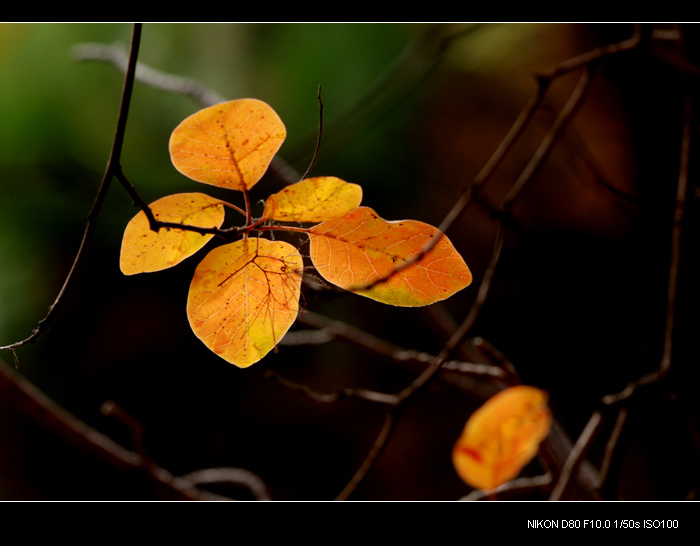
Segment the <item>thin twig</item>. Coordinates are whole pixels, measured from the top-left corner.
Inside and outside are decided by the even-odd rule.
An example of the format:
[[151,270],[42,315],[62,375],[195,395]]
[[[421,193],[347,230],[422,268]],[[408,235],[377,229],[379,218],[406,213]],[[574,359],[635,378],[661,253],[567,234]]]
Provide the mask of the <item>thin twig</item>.
[[534,176],[550,153],[554,145],[582,103],[592,81],[590,69],[586,68],[581,76],[577,85],[566,104],[529,162],[509,191],[501,203],[501,209],[508,214],[513,204],[525,186]]
[[[351,343],[372,353],[397,363],[408,364],[416,364],[422,367],[435,361],[436,356],[398,346],[344,322],[328,318],[320,314],[309,311],[305,311],[299,315],[298,322],[323,329],[327,333]],[[442,368],[478,376],[483,376],[503,380],[506,376],[503,369],[493,365],[459,361],[447,361]]]
[[[386,442],[390,437],[398,415],[406,403],[418,393],[435,375],[454,348],[463,341],[470,330],[488,293],[495,268],[499,260],[505,239],[505,226],[502,220],[498,225],[499,229],[489,265],[486,270],[476,300],[466,318],[460,327],[450,339],[432,364],[399,394],[400,401],[390,412],[381,434],[377,437],[368,457],[371,461],[365,460],[356,474],[341,495],[347,498],[361,481],[385,446]],[[475,181],[467,188],[460,199],[440,225],[440,231],[444,233],[451,224],[463,213],[474,194],[492,174],[505,155],[520,135],[542,101],[552,79],[572,69],[574,65],[562,64],[549,73],[538,78],[538,89],[528,105],[523,111],[509,133]],[[504,201],[502,208],[507,212],[547,155],[565,127],[581,104],[590,83],[590,75],[587,69],[559,117],[546,136],[536,155],[516,182]],[[603,56],[627,50],[639,44],[639,39],[636,35],[632,40],[598,50],[583,63],[583,57],[576,62],[586,66]],[[438,243],[439,236],[426,246],[414,259],[393,271],[387,278],[418,261]],[[386,282],[385,277],[373,283]]]
[[[149,222],[149,226],[151,230],[157,232],[162,228],[176,229],[194,232],[203,235],[211,234],[228,241],[238,238],[241,233],[244,233],[250,228],[245,226],[226,228],[211,228],[180,223],[162,221],[157,219],[153,211],[148,204],[140,195],[133,184],[132,185],[123,172],[120,165],[114,174],[117,179],[130,196],[134,205],[143,211]],[[230,207],[247,217],[245,211],[229,203],[221,201],[224,206]]]
[[94,202],[88,216],[85,230],[79,247],[70,270],[57,296],[46,315],[39,323],[30,336],[23,340],[4,346],[0,346],[0,350],[17,348],[29,343],[32,343],[52,325],[56,315],[73,283],[76,271],[83,261],[85,253],[94,232],[97,220],[109,188],[113,176],[118,172],[132,92],[141,34],[141,24],[134,24],[132,34],[128,65],[126,71],[119,112],[115,134],[108,162]]
[[626,421],[628,413],[627,408],[620,408],[612,431],[607,442],[604,456],[599,473],[598,489],[602,488],[603,484],[605,483],[618,442]]
[[317,97],[319,104],[319,123],[317,139],[314,154],[312,158],[311,162],[305,173],[301,177],[301,181],[307,178],[313,168],[317,159],[320,148],[323,130],[323,104],[321,96],[321,84],[319,84]]
[[494,493],[499,500],[516,500],[535,493],[543,493],[547,492],[552,483],[552,478],[550,474],[546,474],[538,476],[514,479],[500,486],[491,492],[479,490],[474,490],[468,495],[460,499],[460,501],[474,501],[487,500],[490,494]]
[[[342,148],[344,143],[354,138],[401,101],[413,91],[431,72],[438,64],[451,44],[483,27],[479,24],[436,24],[408,44],[376,80],[366,88],[365,92],[353,103],[346,105],[345,110],[326,122],[325,155],[331,154]],[[294,163],[307,155],[316,135],[304,139],[292,150],[288,151],[288,157]]]
[[[55,432],[70,442],[98,456],[112,466],[123,471],[132,471],[146,469],[160,494],[170,498],[190,500],[231,500],[199,489],[194,483],[184,478],[175,476],[146,458],[144,454],[128,450],[75,417],[56,404],[20,375],[0,362],[0,393],[4,399],[11,402],[41,425]],[[123,90],[115,134],[108,162],[93,204],[88,216],[83,237],[72,266],[61,289],[45,317],[27,339],[0,348],[13,350],[16,359],[15,348],[33,342],[50,327],[73,282],[76,270],[83,262],[86,250],[91,239],[112,178],[121,173],[120,159],[133,87],[135,70],[141,35],[141,24],[134,24],[128,61],[126,65]],[[140,445],[140,436],[136,435],[135,444]]]
[[[373,354],[401,364],[423,367],[435,361],[436,357],[428,354],[402,348],[339,320],[334,320],[314,312],[306,311],[297,319],[300,323],[321,328],[315,331],[301,330],[299,334],[323,333],[323,343],[336,338],[353,344]],[[519,384],[519,380],[515,367],[503,354],[482,338],[474,338],[472,344],[497,365],[447,360],[440,371],[454,371],[472,376],[483,376],[491,385],[495,381],[507,385]],[[268,377],[275,382],[321,403],[335,402],[349,398],[362,399],[391,406],[397,402],[396,395],[386,395],[363,389],[344,389],[331,393],[318,393],[306,385],[297,384],[270,372]],[[546,468],[558,474],[574,444],[560,425],[554,420],[549,434],[543,443],[543,448],[540,453],[541,459]],[[590,463],[584,461],[578,476],[582,486],[594,497],[600,475]],[[459,377],[445,375],[442,379],[463,388]]]
[[490,261],[485,271],[475,300],[467,316],[456,332],[452,335],[439,354],[429,367],[399,394],[402,403],[415,396],[437,372],[442,366],[455,348],[462,343],[470,331],[489,293],[494,274],[504,246],[506,231],[502,223],[499,224]]
[[463,323],[451,337],[440,353],[420,375],[399,393],[396,395],[396,399],[386,417],[384,425],[368,454],[356,473],[340,494],[336,500],[346,500],[361,482],[372,467],[386,445],[393,432],[394,427],[408,402],[418,394],[437,373],[455,348],[466,338],[488,294],[495,269],[500,257],[505,239],[505,226],[500,222],[491,259],[483,277],[476,299]]
[[603,398],[603,403],[609,406],[615,405],[631,397],[640,387],[657,383],[666,377],[670,370],[672,357],[674,320],[681,249],[682,227],[687,196],[690,149],[690,139],[692,128],[692,100],[689,93],[686,93],[683,131],[682,135],[680,165],[679,171],[671,237],[671,256],[669,267],[667,290],[667,304],[662,358],[657,369],[628,384],[622,391],[616,394],[609,394]]
[[[0,396],[39,424],[57,434],[71,444],[88,453],[97,456],[111,466],[123,472],[131,472],[146,469],[146,462],[140,454],[125,448],[68,412],[58,405],[17,372],[0,361]],[[210,493],[201,491],[192,483],[185,479],[175,476],[163,468],[150,462],[148,470],[158,491],[166,497],[187,500],[214,500]]]
[[[248,470],[239,468],[227,467],[219,467],[215,468],[202,469],[180,476],[184,479],[198,486],[205,485],[231,485],[244,487],[249,491],[255,500],[264,501],[268,501],[272,500],[266,484],[255,474]],[[226,497],[221,500],[231,500]]]
[[578,56],[569,59],[561,63],[538,75],[538,79],[543,79],[550,81],[558,78],[570,72],[592,64],[604,58],[631,51],[638,49],[643,43],[644,35],[641,26],[636,26],[633,35],[629,38],[620,42],[599,47]]
[[602,414],[598,411],[594,412],[570,453],[563,467],[558,480],[550,496],[549,500],[554,501],[561,500],[562,496],[591,445],[602,423]]
[[[446,233],[454,223],[464,212],[485,183],[492,175],[525,129],[540,106],[553,80],[581,66],[588,67],[593,63],[605,57],[637,48],[642,41],[636,32],[634,37],[619,43],[602,47],[563,63],[536,77],[538,87],[526,106],[521,112],[506,136],[489,160],[445,217],[438,228],[440,232]],[[505,201],[507,210],[524,185],[532,176],[551,149],[552,145],[559,137],[560,131],[569,121],[581,103],[582,95],[587,88],[588,76],[583,76],[576,90],[565,107],[569,112],[562,111],[555,125],[548,133],[538,152],[541,158],[534,158],[530,165],[521,175],[520,179],[511,191],[513,195]],[[392,276],[419,261],[439,243],[440,237],[433,239],[422,248],[420,252],[404,263],[397,267],[388,275],[360,288],[369,289],[377,284],[385,282]]]
[[[689,93],[686,93],[683,131],[681,146],[681,154],[671,237],[671,255],[668,278],[666,315],[662,358],[656,370],[641,377],[630,383],[620,392],[604,396],[602,400],[606,406],[615,406],[630,399],[641,387],[657,384],[667,376],[671,367],[673,343],[673,333],[681,248],[682,228],[687,195],[690,148],[690,140],[692,125],[692,101]],[[591,433],[587,427],[577,441],[579,453],[572,452],[570,459],[580,458],[588,449],[600,424],[600,413],[596,411],[589,422],[589,426],[593,427],[594,418],[599,419]],[[606,458],[609,452],[611,458],[619,438],[619,430],[624,422],[626,411],[618,413],[618,421],[607,443],[606,450]],[[563,472],[552,496],[556,501],[563,493],[571,479],[572,471],[566,476]],[[606,460],[601,472],[603,480],[611,461]]]
[[359,399],[382,404],[393,405],[396,401],[396,396],[394,395],[362,388],[347,388],[336,391],[332,393],[318,393],[305,384],[300,384],[283,378],[278,374],[272,371],[268,370],[265,375],[267,379],[288,389],[300,393],[317,402],[326,403],[332,403],[348,399]]
[[357,487],[364,479],[375,463],[392,433],[397,419],[397,410],[393,410],[386,415],[381,429],[372,447],[363,461],[361,465],[350,480],[336,498],[335,500],[340,501],[347,500]]
[[[136,80],[153,88],[180,94],[187,96],[203,107],[208,107],[228,100],[215,91],[204,86],[195,80],[157,70],[142,62],[137,62]],[[119,44],[110,45],[89,43],[91,44],[78,44],[73,50],[74,57],[78,60],[88,60],[109,62],[123,72],[126,70],[126,63],[122,61],[126,56],[124,51]],[[276,154],[267,171],[284,184],[291,184],[299,180],[299,173],[288,163]]]
[[[472,200],[493,174],[529,123],[544,97],[548,86],[541,82],[537,90],[526,106],[521,112],[509,131],[489,160],[462,194],[438,227],[438,231],[444,234],[465,211]],[[372,282],[361,288],[369,289],[377,284],[385,282],[392,276],[397,274],[419,261],[438,244],[442,238],[437,236],[424,246],[419,253],[399,266],[395,267],[387,276]]]

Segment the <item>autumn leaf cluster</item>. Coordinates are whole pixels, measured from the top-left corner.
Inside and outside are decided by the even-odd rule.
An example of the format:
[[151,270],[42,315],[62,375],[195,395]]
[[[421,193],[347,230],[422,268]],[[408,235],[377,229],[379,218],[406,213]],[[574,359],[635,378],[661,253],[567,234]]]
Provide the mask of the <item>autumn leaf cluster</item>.
[[[473,274],[447,237],[434,227],[416,220],[385,221],[370,208],[361,206],[362,187],[331,176],[309,178],[288,186],[267,198],[261,218],[253,218],[247,192],[260,180],[286,137],[286,128],[272,107],[256,99],[241,99],[206,108],[185,119],[173,132],[168,146],[175,169],[198,182],[243,193],[245,208],[198,192],[169,195],[150,204],[149,209],[157,223],[153,225],[143,210],[128,223],[123,239],[120,260],[121,271],[127,275],[164,270],[174,266],[196,253],[218,234],[229,241],[232,234],[241,238],[213,248],[197,266],[189,288],[186,311],[193,332],[211,351],[242,369],[259,361],[275,347],[298,317],[304,260],[297,246],[261,236],[270,231],[283,230],[306,234],[309,239],[309,257],[318,274],[331,284],[388,305],[411,307],[428,305],[448,298],[471,283]],[[453,461],[459,476],[475,488],[491,489],[516,476],[536,452],[550,425],[545,393],[530,387],[514,387],[495,396],[473,415],[453,450]],[[223,229],[226,208],[244,216],[244,225]]]
[[205,108],[184,120],[172,133],[169,146],[174,168],[195,181],[244,193],[245,209],[199,192],[169,195],[149,205],[154,218],[169,225],[155,230],[143,210],[130,221],[124,234],[120,261],[121,269],[126,275],[164,270],[195,254],[216,235],[230,234],[232,228],[222,229],[227,207],[245,216],[245,224],[234,229],[242,238],[211,250],[196,269],[188,293],[187,314],[194,334],[219,356],[241,368],[254,364],[275,347],[297,318],[304,265],[299,249],[289,243],[251,235],[254,230],[258,236],[276,229],[307,233],[311,263],[322,277],[336,286],[390,305],[403,306],[424,306],[447,298],[472,283],[472,272],[446,236],[433,227],[414,220],[387,222],[370,208],[361,206],[362,187],[331,176],[307,178],[268,197],[261,218],[253,219],[247,192],[260,180],[286,137],[286,128],[274,110],[266,103],[253,99],[240,99]]

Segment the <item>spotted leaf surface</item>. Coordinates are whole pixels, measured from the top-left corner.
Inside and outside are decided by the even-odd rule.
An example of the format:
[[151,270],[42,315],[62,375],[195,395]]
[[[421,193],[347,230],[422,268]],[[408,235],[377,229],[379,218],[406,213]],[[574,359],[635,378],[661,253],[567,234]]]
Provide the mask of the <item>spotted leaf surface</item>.
[[[172,228],[162,228],[157,232],[151,230],[146,214],[142,211],[130,221],[124,233],[120,256],[120,268],[125,275],[159,271],[176,265],[202,248],[214,235],[203,234]],[[224,220],[224,208],[220,201],[202,193],[184,193],[167,196],[149,205],[157,220],[208,228],[219,228]]]
[[252,188],[261,178],[286,137],[286,128],[276,113],[267,103],[254,99],[240,99],[218,104],[204,109],[185,119],[172,133],[169,145],[172,163],[181,173],[199,182],[241,191]]
[[283,337],[297,317],[301,284],[302,258],[296,248],[285,242],[256,238],[250,238],[216,248],[207,255],[197,268],[191,283],[188,297],[187,312],[190,324],[195,334],[209,348],[218,355],[238,367],[245,368],[262,359]]
[[333,219],[346,214],[357,208],[360,204],[362,199],[362,190],[359,185],[346,182],[336,177],[314,177],[288,186],[279,192],[270,196],[266,201],[263,218],[280,221],[297,222],[321,222]]

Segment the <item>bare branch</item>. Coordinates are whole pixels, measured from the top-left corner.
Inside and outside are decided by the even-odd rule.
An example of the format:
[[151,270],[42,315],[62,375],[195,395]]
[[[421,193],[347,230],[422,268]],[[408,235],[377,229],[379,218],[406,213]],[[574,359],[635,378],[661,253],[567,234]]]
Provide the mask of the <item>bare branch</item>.
[[347,500],[357,487],[364,479],[367,474],[372,468],[387,442],[394,428],[396,421],[396,409],[386,415],[383,425],[372,447],[360,466],[351,479],[340,493],[335,500],[340,501]]
[[626,421],[628,412],[626,408],[621,408],[618,413],[614,426],[607,443],[604,456],[599,474],[598,489],[602,488],[603,484],[605,483],[618,442]]
[[141,24],[134,24],[132,34],[128,65],[126,71],[119,112],[115,134],[108,162],[93,205],[88,215],[86,227],[78,250],[70,270],[54,302],[49,309],[48,314],[39,322],[37,327],[28,338],[5,346],[0,346],[0,350],[13,349],[35,341],[38,337],[50,327],[72,284],[76,271],[83,261],[86,249],[92,237],[100,211],[107,194],[112,178],[119,169],[119,165],[133,87],[136,63],[140,43],[141,31]]
[[460,501],[474,501],[487,500],[493,495],[499,500],[517,500],[527,495],[531,495],[534,493],[546,493],[553,482],[550,474],[544,475],[525,478],[517,478],[506,483],[491,492],[479,490],[474,490],[468,495],[460,499]]
[[599,412],[595,412],[590,419],[571,451],[565,463],[560,476],[550,496],[549,500],[555,501],[561,500],[564,493],[574,475],[576,470],[581,463],[591,445],[593,440],[598,432],[602,423],[602,414]]
[[[198,486],[207,485],[231,485],[244,487],[249,491],[255,500],[264,501],[268,501],[272,500],[266,484],[255,474],[249,470],[230,467],[220,467],[198,470],[181,476],[181,478],[190,482]],[[222,496],[220,500],[232,500]]]
[[[299,317],[299,322],[323,329],[326,333],[344,340],[375,354],[397,363],[421,365],[421,369],[435,361],[436,356],[404,348],[393,344],[341,321],[333,320],[311,311],[304,311]],[[446,361],[443,368],[473,375],[489,377],[502,380],[507,376],[502,368],[486,364],[458,361]]]
[[603,399],[604,405],[615,405],[629,398],[641,387],[659,382],[667,376],[670,370],[672,357],[674,320],[681,249],[682,230],[688,187],[688,174],[690,150],[690,139],[692,128],[692,100],[690,94],[686,91],[684,124],[681,145],[680,167],[679,171],[671,237],[671,256],[668,276],[666,317],[664,335],[663,353],[658,368],[654,371],[641,377],[630,383],[620,393],[607,395]]
[[[138,61],[135,74],[136,80],[151,87],[169,92],[188,96],[203,106],[211,106],[225,101],[226,99],[214,91],[203,86],[197,81],[187,78],[166,73],[155,69]],[[122,44],[116,43],[111,45],[96,43],[85,43],[74,46],[71,51],[72,57],[78,61],[96,61],[109,62],[123,72],[127,70],[128,56]]]
[[305,173],[301,176],[301,180],[306,179],[313,168],[318,156],[323,130],[323,103],[321,97],[321,85],[319,84],[317,97],[319,104],[319,124],[317,140],[313,157],[310,164]]
[[[431,380],[457,345],[463,341],[473,325],[488,294],[495,268],[499,260],[505,239],[505,226],[502,220],[499,225],[490,262],[484,274],[476,300],[460,328],[456,331],[430,366],[399,394],[400,401],[392,409],[370,452],[358,471],[341,495],[346,499],[368,472],[390,437],[397,418],[405,404]],[[439,228],[443,233],[463,213],[474,194],[485,182],[520,135],[543,99],[552,79],[580,65],[588,65],[598,58],[637,47],[641,41],[636,34],[633,39],[595,51],[592,55],[578,59],[576,63],[562,64],[543,77],[539,77],[537,91],[489,162],[444,219]],[[557,120],[546,136],[538,151],[504,199],[502,210],[507,213],[524,187],[534,174],[580,105],[591,80],[587,69]],[[412,260],[390,273],[387,277],[374,282],[366,288],[385,281],[391,276],[418,261],[431,250],[440,238],[435,238]]]
[[265,375],[266,378],[293,391],[301,393],[313,400],[317,402],[326,403],[332,403],[348,399],[354,398],[382,404],[392,405],[396,403],[396,396],[367,389],[359,388],[355,389],[351,388],[347,388],[331,393],[319,393],[313,390],[307,385],[297,383],[283,378],[276,373],[268,370]]
[[210,493],[201,491],[190,481],[173,475],[166,470],[151,462],[148,465],[141,455],[123,447],[77,418],[59,406],[18,373],[0,361],[0,394],[4,400],[9,402],[36,422],[57,434],[76,447],[101,459],[111,466],[121,471],[134,471],[146,468],[160,494],[168,498],[191,500],[214,500]]
[[580,78],[577,86],[551,128],[528,164],[503,200],[501,206],[503,211],[508,213],[513,204],[527,183],[531,180],[551,151],[554,145],[580,106],[583,100],[592,80],[590,70],[586,69]]
[[[492,156],[445,217],[438,228],[442,233],[446,233],[453,224],[463,213],[481,188],[495,171],[524,130],[541,104],[552,81],[574,69],[583,66],[589,67],[594,62],[604,57],[633,49],[639,46],[640,38],[637,34],[632,38],[619,43],[603,47],[564,63],[537,77],[538,88]],[[511,190],[501,208],[504,213],[508,210],[524,186],[532,177],[543,161],[579,106],[590,82],[589,76],[584,74],[566,106],[545,138],[538,151]],[[384,278],[375,280],[363,289],[369,289],[377,284],[385,282],[392,276],[399,273],[422,259],[439,242],[440,238],[435,238],[425,245],[421,252],[395,269]]]

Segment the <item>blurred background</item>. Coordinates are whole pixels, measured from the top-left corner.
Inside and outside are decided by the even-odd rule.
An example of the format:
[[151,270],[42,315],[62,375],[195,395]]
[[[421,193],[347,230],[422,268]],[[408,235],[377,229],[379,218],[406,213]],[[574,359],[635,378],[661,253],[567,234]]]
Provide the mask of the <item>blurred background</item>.
[[[363,186],[365,203],[387,220],[414,219],[437,225],[487,161],[536,89],[534,74],[596,47],[631,37],[632,24],[424,24],[145,24],[139,60],[158,70],[193,79],[227,99],[252,97],[269,102],[287,125],[288,138],[278,154],[301,173],[313,157],[318,123],[318,86],[322,85],[325,132],[313,176],[332,175]],[[137,211],[118,183],[113,182],[85,263],[53,328],[35,344],[18,349],[18,371],[68,411],[131,449],[128,431],[99,412],[103,401],[113,399],[144,425],[146,453],[175,475],[211,467],[240,467],[258,474],[275,500],[323,500],[335,498],[359,466],[383,423],[384,408],[356,400],[320,405],[265,378],[267,369],[324,393],[356,386],[397,393],[418,373],[338,340],[318,345],[284,345],[251,368],[242,371],[218,358],[193,336],[184,313],[189,281],[203,253],[168,271],[126,278],[117,262],[124,227]],[[679,160],[684,95],[680,73],[648,52],[618,56],[599,68],[588,98],[543,168],[518,200],[491,294],[473,330],[513,360],[523,382],[548,390],[555,417],[576,438],[602,397],[658,366],[663,340],[671,224]],[[124,24],[1,24],[0,33],[0,346],[27,337],[52,303],[72,263],[110,151],[124,76],[111,64],[75,61],[74,46],[89,43],[128,45],[132,27]],[[697,415],[696,294],[692,253],[698,232],[694,176],[687,214],[672,378],[634,401],[606,493],[612,498],[647,500],[692,498],[698,481]],[[576,74],[557,79],[537,117],[484,193],[448,234],[474,273],[475,283],[442,304],[420,309],[391,308],[359,296],[305,289],[302,306],[407,348],[438,354],[449,330],[466,317],[491,252],[496,225],[491,212],[521,173],[577,82]],[[451,466],[451,450],[466,421],[497,385],[462,378],[460,385],[441,380],[410,404],[383,456],[352,498],[359,500],[456,500],[470,492]],[[145,478],[124,475],[35,424],[13,406],[0,399],[0,500],[146,500],[156,498]],[[188,180],[171,166],[167,145],[177,123],[202,107],[191,99],[136,83],[121,162],[127,176],[147,202],[179,191],[203,191],[242,204],[225,192]],[[267,176],[253,190],[254,203],[282,188],[279,180]],[[685,59],[693,63],[698,30],[688,26]],[[13,354],[5,351],[0,365],[13,366]],[[543,472],[535,462],[524,473]]]

